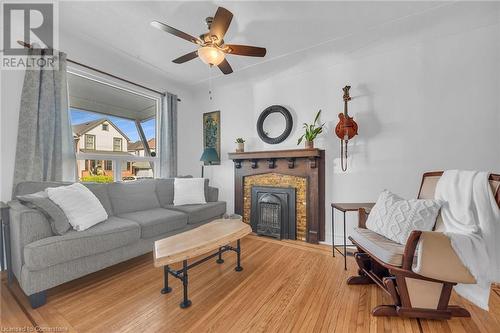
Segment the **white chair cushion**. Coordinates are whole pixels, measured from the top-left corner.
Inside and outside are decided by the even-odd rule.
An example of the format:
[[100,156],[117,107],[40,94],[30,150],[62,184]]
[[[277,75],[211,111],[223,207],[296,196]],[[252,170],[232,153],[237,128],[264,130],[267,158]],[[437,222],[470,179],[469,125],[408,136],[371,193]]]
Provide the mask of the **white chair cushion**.
[[375,205],[372,209],[368,217],[366,224],[367,228],[392,240],[401,244],[405,244],[410,234],[414,230],[431,231],[434,226],[442,204],[440,200],[426,199],[417,199],[405,200],[385,189],[380,195]]
[[369,252],[370,255],[375,257],[383,262],[394,266],[401,267],[403,258],[404,246],[368,229],[360,228],[355,227],[351,233],[351,238],[364,249]]

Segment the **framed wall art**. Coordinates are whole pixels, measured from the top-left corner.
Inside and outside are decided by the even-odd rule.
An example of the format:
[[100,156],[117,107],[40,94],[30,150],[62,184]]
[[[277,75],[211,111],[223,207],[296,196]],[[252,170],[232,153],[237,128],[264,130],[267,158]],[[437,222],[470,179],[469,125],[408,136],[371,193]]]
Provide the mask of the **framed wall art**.
[[[220,111],[214,111],[212,112],[208,112],[203,114],[203,151],[207,148],[215,148],[217,152],[218,156],[218,161],[211,162],[212,165],[220,165],[220,134],[221,130],[220,125]],[[205,161],[205,165],[209,164]]]

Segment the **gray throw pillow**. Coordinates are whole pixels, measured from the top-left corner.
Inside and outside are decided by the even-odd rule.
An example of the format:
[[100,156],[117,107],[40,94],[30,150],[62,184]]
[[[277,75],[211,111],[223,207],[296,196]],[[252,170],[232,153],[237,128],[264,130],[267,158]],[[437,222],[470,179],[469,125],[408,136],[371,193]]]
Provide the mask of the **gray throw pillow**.
[[50,223],[53,233],[57,235],[62,235],[72,228],[67,217],[63,211],[59,206],[49,199],[48,195],[45,191],[41,191],[32,194],[17,196],[17,199],[21,201],[24,204],[31,208],[37,209],[43,213],[48,219]]

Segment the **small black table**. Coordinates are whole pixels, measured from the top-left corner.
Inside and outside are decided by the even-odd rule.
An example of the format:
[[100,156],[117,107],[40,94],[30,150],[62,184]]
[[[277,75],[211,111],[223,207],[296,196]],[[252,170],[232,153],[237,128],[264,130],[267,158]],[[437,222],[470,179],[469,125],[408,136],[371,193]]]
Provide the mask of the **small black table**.
[[[347,247],[352,247],[355,245],[346,245],[346,212],[357,212],[361,208],[372,208],[374,205],[374,203],[331,203],[332,211],[332,250],[334,258],[335,256],[335,251],[338,251],[344,258],[344,269],[347,270],[347,257],[346,259],[347,251]],[[335,244],[334,222],[335,210],[336,209],[343,212],[343,244]],[[341,247],[339,246],[343,246],[343,253],[336,247]]]

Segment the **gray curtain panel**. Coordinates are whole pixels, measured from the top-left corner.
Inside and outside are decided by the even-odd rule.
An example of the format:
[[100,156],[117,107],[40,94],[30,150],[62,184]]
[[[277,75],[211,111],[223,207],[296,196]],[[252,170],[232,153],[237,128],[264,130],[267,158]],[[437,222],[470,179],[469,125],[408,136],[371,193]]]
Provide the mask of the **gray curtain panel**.
[[177,108],[178,104],[176,95],[168,93],[162,99],[162,103],[160,118],[160,178],[169,178],[177,176]]
[[[75,181],[76,160],[73,145],[72,131],[70,121],[68,105],[68,94],[66,68],[66,54],[58,52],[59,70],[26,70],[21,98],[17,141],[14,176],[14,186],[23,181]],[[43,50],[30,50],[30,55],[46,57]]]

